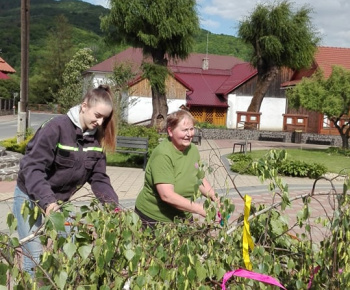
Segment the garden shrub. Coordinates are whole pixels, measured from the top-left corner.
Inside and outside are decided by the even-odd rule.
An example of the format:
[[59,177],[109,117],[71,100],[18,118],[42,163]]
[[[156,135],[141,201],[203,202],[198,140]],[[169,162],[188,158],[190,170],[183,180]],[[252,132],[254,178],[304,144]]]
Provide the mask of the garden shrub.
[[[314,163],[310,164],[303,161],[295,160],[288,160],[285,150],[271,150],[266,154],[266,159],[269,163],[269,166],[275,168],[280,174],[284,176],[301,177],[307,177],[315,179],[321,176],[327,172],[327,168],[323,164]],[[238,153],[234,154],[230,154],[228,158],[232,161],[231,170],[240,174],[258,175],[257,171],[253,167],[254,162],[260,162],[253,160],[250,154],[243,154]],[[276,157],[281,153],[281,159]],[[273,163],[270,162],[273,160]]]
[[7,151],[17,152],[23,154],[25,153],[25,150],[28,143],[32,138],[34,135],[32,130],[30,129],[28,129],[24,141],[17,143],[17,137],[6,139],[0,142],[0,145],[4,147]]
[[[132,125],[124,123],[119,124],[118,135],[120,136],[139,137],[143,137],[148,138],[148,158],[154,149],[159,143],[160,135],[155,128],[145,126],[137,125]],[[120,153],[114,152],[116,153],[107,153],[107,165],[112,166],[131,167],[135,167],[142,168],[144,161],[144,156],[137,154],[132,154]]]
[[281,174],[285,176],[300,177],[307,177],[315,179],[321,176],[327,172],[327,168],[323,165],[322,164],[314,163],[310,164],[303,161],[295,160],[285,160],[278,169]]
[[196,125],[196,127],[200,128],[217,129],[227,129],[227,127],[222,125],[215,125],[211,123],[205,122],[197,122]]
[[118,135],[122,136],[139,137],[144,137],[149,139],[149,151],[148,149],[149,155],[150,155],[154,148],[159,144],[159,140],[160,136],[156,129],[152,127],[143,126],[139,125],[132,125],[124,123],[119,127],[118,131]]
[[343,148],[337,147],[330,147],[328,148],[327,148],[326,152],[329,154],[338,154],[343,155],[347,157],[350,157],[350,149]]
[[[46,284],[46,289],[195,289],[203,290],[220,289],[224,274],[230,271],[247,267],[243,258],[242,234],[245,227],[242,223],[242,215],[234,221],[227,221],[222,224],[215,221],[218,211],[224,216],[232,215],[235,209],[229,198],[222,195],[219,209],[206,199],[203,203],[208,215],[203,220],[192,223],[180,221],[173,223],[160,224],[153,230],[147,228],[143,230],[139,217],[131,210],[116,211],[109,205],[101,206],[95,199],[89,204],[76,207],[70,202],[63,204],[61,212],[55,212],[45,218],[45,222],[40,232],[36,233],[44,246],[51,239],[52,245],[43,252],[35,278],[33,279],[19,267],[17,258],[20,242],[14,232],[18,223],[11,212],[7,218],[8,230],[0,235],[0,289],[7,284],[6,277],[10,278],[15,289],[35,289],[38,281]],[[324,237],[320,248],[312,240],[309,205],[311,194],[292,198],[303,201],[303,207],[297,214],[297,223],[290,225],[284,211],[293,201],[289,198],[288,187],[281,179],[274,167],[285,160],[284,152],[271,151],[269,155],[254,164],[261,180],[270,182],[271,204],[257,207],[252,203],[249,219],[251,235],[254,245],[249,254],[252,271],[277,278],[287,289],[350,289],[349,247],[350,237],[349,180],[344,183],[343,193],[336,196],[339,204],[333,215],[327,212],[327,218],[321,223],[331,231],[331,235]],[[229,280],[226,285],[227,289],[273,289],[255,280],[235,277]],[[29,221],[41,211],[37,207],[32,208],[26,203],[21,212]],[[73,216],[70,221],[71,231],[65,236],[61,236],[67,216]],[[304,230],[302,234],[293,237],[287,232],[297,226]],[[281,198],[278,207],[275,198],[277,189]],[[316,198],[317,193],[313,193],[312,199]]]
[[251,156],[246,154],[242,154],[238,153],[239,154],[232,154],[228,156],[228,159],[230,159],[232,163],[230,169],[234,172],[241,174],[256,175],[256,171],[254,170],[252,166],[253,160]]

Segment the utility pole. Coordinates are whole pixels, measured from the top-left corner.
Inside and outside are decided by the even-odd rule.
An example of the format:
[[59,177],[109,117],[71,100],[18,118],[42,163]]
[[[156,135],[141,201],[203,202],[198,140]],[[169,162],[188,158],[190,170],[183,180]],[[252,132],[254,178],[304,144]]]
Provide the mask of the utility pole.
[[30,8],[30,0],[21,0],[21,80],[20,97],[20,101],[18,104],[18,112],[17,135],[17,144],[24,140],[26,131],[28,127],[28,106],[29,76],[29,30]]

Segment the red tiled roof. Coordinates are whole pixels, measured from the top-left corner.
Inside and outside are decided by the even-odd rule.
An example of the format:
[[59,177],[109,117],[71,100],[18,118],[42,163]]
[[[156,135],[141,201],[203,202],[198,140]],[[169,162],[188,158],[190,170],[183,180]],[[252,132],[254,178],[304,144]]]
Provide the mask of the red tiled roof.
[[108,73],[112,72],[115,65],[119,63],[129,63],[132,67],[135,73],[139,73],[140,67],[142,63],[143,57],[142,50],[138,48],[129,48],[115,55],[100,63],[99,63],[87,70],[87,72],[92,72],[94,73],[99,72]]
[[215,93],[218,94],[226,95],[245,82],[257,74],[257,70],[256,69],[252,67],[250,63],[240,63],[242,64],[238,64],[232,68],[232,70],[231,74],[223,84],[217,89]]
[[0,71],[6,73],[15,73],[16,71],[8,64],[7,64],[5,60],[3,60],[0,56]]
[[6,74],[0,71],[0,79],[9,79],[9,76]]
[[350,48],[328,47],[318,47],[318,49],[315,55],[315,61],[319,68],[323,70],[325,78],[327,78],[331,75],[332,71],[332,66],[336,65],[341,66],[349,70],[350,70]]
[[326,79],[331,75],[332,71],[332,67],[335,65],[341,66],[349,70],[350,70],[350,48],[328,47],[318,47],[314,57],[314,62],[311,68],[298,71],[295,72],[290,81],[285,83],[281,84],[282,87],[293,86],[300,82],[303,77],[310,77],[318,68],[322,70]]
[[[168,66],[175,72],[186,70],[187,71],[193,69],[194,73],[202,68],[203,59],[207,57],[209,61],[209,69],[227,70],[231,70],[231,68],[237,64],[245,62],[237,58],[230,56],[212,55],[210,54],[207,56],[204,54],[191,53],[186,60],[173,60],[169,62]],[[90,68],[87,72],[112,72],[113,68],[116,63],[127,62],[133,65],[134,70],[135,68],[137,71],[142,63],[143,58],[142,49],[138,48],[129,48],[102,62]]]
[[191,86],[192,90],[187,93],[186,101],[189,106],[193,105],[202,106],[206,106],[227,107],[227,103],[225,99],[218,97],[215,92],[225,81],[228,77],[228,75],[204,74],[178,73],[176,73],[176,76],[183,81]]

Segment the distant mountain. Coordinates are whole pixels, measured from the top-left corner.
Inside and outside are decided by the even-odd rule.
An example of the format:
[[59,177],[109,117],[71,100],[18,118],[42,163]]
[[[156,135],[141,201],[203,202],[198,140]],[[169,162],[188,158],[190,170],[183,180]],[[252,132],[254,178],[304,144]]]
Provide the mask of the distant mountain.
[[[68,20],[73,29],[73,41],[76,48],[88,47],[92,48],[98,61],[101,61],[124,49],[126,47],[106,47],[103,41],[103,33],[100,29],[100,16],[108,13],[108,9],[78,0],[30,0],[30,50],[29,60],[32,73],[35,71],[35,66],[42,53],[42,49],[46,43],[46,38],[54,24],[55,17],[63,14]],[[0,0],[0,54],[2,58],[19,72],[20,71],[21,27],[21,0]],[[193,52],[214,54],[227,55],[232,55],[248,61],[249,48],[237,38],[233,36],[212,34],[202,29],[196,39],[196,43]]]

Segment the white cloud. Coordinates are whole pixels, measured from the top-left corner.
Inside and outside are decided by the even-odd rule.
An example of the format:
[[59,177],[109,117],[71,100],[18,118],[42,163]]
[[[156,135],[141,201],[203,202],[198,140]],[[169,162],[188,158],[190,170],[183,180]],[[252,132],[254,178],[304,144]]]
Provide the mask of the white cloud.
[[[297,9],[305,5],[313,9],[311,16],[314,27],[321,33],[322,41],[321,45],[329,46],[350,47],[350,22],[348,18],[350,14],[350,4],[349,0],[290,0],[293,7]],[[237,28],[239,21],[250,14],[258,3],[265,3],[268,1],[250,0],[197,0],[197,8],[199,15],[201,27],[213,33],[222,34],[236,35]],[[108,7],[109,0],[84,0],[87,2],[97,5]]]
[[84,2],[87,2],[95,5],[99,5],[107,8],[108,6],[109,8],[109,0],[84,0]]
[[[316,0],[312,1],[300,0],[291,1],[293,7],[297,9],[305,5],[309,6],[313,11],[311,14],[312,22],[314,26],[322,35],[322,45],[332,46],[349,47],[350,49],[350,23],[348,20],[350,13],[350,4],[348,0]],[[256,5],[260,2],[265,2],[267,1],[245,0],[247,1],[237,0],[202,0],[196,2],[200,4],[199,11],[201,19],[201,23],[204,28],[215,33],[233,34],[236,30],[231,27],[237,27],[238,22],[251,13]],[[221,26],[210,28],[209,23],[205,22],[206,19],[215,19],[215,22],[219,22]]]

